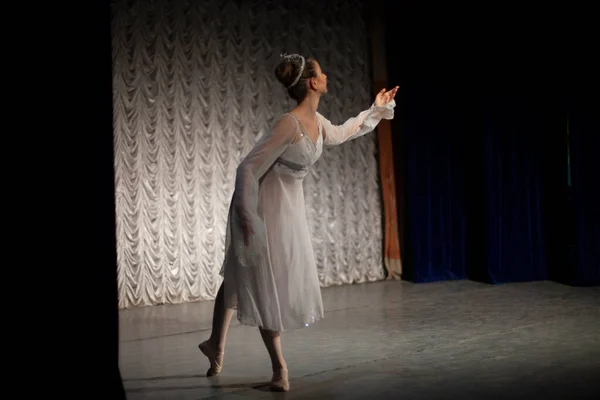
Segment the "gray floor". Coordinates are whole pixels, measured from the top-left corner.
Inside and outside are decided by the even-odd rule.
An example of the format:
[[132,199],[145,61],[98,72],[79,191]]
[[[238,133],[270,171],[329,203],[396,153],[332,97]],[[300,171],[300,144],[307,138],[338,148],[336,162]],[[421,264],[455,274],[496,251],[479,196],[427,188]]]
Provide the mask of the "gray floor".
[[291,393],[271,394],[265,387],[271,376],[269,360],[257,330],[234,322],[230,328],[223,371],[219,377],[206,378],[207,361],[196,348],[198,342],[208,337],[212,312],[212,302],[124,310],[120,312],[120,367],[129,400],[225,398],[236,399],[250,398],[391,399],[474,399],[526,398],[559,399],[592,398],[599,394],[600,370],[600,288],[574,288],[550,282],[521,283],[492,286],[468,281],[415,284],[395,281],[322,289],[327,318],[313,326],[302,330],[286,332],[283,337],[284,351],[290,370]]

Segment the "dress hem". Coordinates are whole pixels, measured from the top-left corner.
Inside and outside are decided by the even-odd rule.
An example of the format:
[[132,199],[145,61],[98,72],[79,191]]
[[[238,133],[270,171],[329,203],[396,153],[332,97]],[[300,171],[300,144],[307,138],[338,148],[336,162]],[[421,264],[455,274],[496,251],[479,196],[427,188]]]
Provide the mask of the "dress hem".
[[281,332],[285,332],[294,330],[298,330],[304,328],[308,328],[314,325],[315,323],[323,320],[325,316],[316,318],[310,324],[304,323],[297,325],[293,325],[292,327],[284,328],[273,329],[272,327],[266,327],[258,325],[253,319],[247,318],[243,318],[239,317],[239,312],[237,319],[240,324],[270,331]]

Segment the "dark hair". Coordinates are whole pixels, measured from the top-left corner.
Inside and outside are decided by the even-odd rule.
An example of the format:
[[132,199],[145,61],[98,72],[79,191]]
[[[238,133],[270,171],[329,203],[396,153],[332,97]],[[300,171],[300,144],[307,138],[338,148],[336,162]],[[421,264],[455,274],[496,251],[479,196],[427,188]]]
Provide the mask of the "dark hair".
[[[305,61],[305,66],[302,75],[296,84],[288,89],[287,90],[290,97],[299,103],[302,102],[308,93],[307,81],[312,78],[317,78],[316,71],[315,59],[309,56]],[[295,80],[300,70],[302,62],[300,57],[286,58],[282,59],[275,69],[275,75],[279,82],[287,89]]]

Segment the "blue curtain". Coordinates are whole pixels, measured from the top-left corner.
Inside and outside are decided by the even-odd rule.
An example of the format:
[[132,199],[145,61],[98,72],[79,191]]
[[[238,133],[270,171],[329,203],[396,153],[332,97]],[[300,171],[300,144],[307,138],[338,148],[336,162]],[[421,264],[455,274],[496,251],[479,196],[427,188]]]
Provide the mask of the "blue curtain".
[[506,92],[487,97],[484,112],[484,165],[471,165],[471,168],[484,168],[484,219],[483,234],[485,238],[485,263],[481,266],[486,270],[479,277],[491,283],[543,280],[547,278],[543,226],[542,194],[544,189],[542,171],[543,153],[546,149],[544,124],[538,122],[534,99],[519,93]]
[[409,84],[403,87],[401,103],[404,107],[401,119],[401,135],[394,136],[395,140],[401,140],[404,151],[402,172],[404,177],[405,216],[404,242],[403,251],[409,267],[403,269],[404,278],[416,282],[466,278],[465,192],[464,181],[464,147],[459,139],[463,137],[454,115],[449,107],[451,101],[446,90],[430,86]]
[[[556,49],[563,42],[554,19],[538,20],[532,25],[531,19],[513,15],[509,9],[502,19],[474,19],[453,6],[432,14],[429,5],[412,2],[387,2],[386,40],[390,84],[400,84],[397,118],[392,121],[396,175],[403,185],[397,197],[402,239],[403,279],[415,282],[455,279],[468,279],[492,283],[546,280],[582,285],[598,285],[600,270],[600,168],[598,110],[590,105],[598,96],[597,90],[567,103],[567,83],[576,73],[587,88],[596,71],[584,78],[582,68],[590,63],[580,62],[572,45],[566,54]],[[571,130],[572,189],[567,186],[567,115]],[[578,71],[570,72],[563,68],[565,57]],[[583,52],[588,55],[590,46],[585,45]]]
[[[415,282],[457,279],[469,279],[496,284],[500,283],[544,280],[548,279],[576,284],[597,284],[599,230],[597,177],[598,173],[597,139],[589,133],[597,129],[587,113],[572,113],[573,205],[568,204],[566,108],[561,93],[549,93],[547,88],[486,87],[470,91],[432,85],[416,80],[404,86],[400,101],[401,111],[394,136],[402,163],[398,173],[404,175],[404,216],[403,278]],[[569,264],[568,243],[576,243],[575,259]],[[568,210],[575,210],[571,218]]]
[[587,93],[583,92],[571,94],[568,104],[569,126],[571,142],[570,147],[572,194],[571,209],[565,211],[572,213],[574,226],[573,257],[571,264],[565,265],[565,270],[559,274],[558,280],[568,284],[583,286],[600,285],[600,122],[599,111],[590,100],[596,98],[598,93]]

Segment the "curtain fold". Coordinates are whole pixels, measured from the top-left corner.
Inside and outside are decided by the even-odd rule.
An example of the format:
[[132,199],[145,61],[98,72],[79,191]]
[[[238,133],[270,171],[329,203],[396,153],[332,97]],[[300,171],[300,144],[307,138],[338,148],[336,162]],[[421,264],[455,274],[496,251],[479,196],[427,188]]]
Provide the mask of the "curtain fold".
[[509,92],[488,98],[485,111],[484,156],[485,226],[485,272],[490,283],[542,280],[547,278],[543,229],[542,200],[543,190],[542,167],[544,132],[543,125],[538,121],[531,97]]
[[[384,233],[383,254],[383,262],[387,279],[400,279],[402,274],[402,266],[399,228],[401,221],[398,211],[398,204],[403,196],[401,187],[397,186],[396,181],[391,121],[382,120],[376,128],[377,135],[379,167],[382,197]],[[372,67],[374,85],[373,90],[374,97],[383,88],[392,88],[389,84],[385,53],[386,39],[385,33],[386,25],[380,22],[385,19],[385,0],[375,0],[370,3],[369,12],[369,27]]]
[[578,93],[571,93],[568,104],[568,117],[571,142],[570,147],[572,194],[572,209],[568,211],[573,213],[574,241],[572,271],[563,278],[567,283],[580,286],[600,285],[600,125],[599,110],[590,99],[598,93],[586,93],[582,91]]
[[463,127],[456,123],[456,115],[450,107],[452,100],[444,90],[436,87],[421,85],[416,86],[405,85],[401,95],[406,98],[403,102],[406,106],[402,131],[406,203],[407,247],[405,252],[411,265],[404,268],[404,279],[419,282],[466,278],[465,200],[464,161]]

